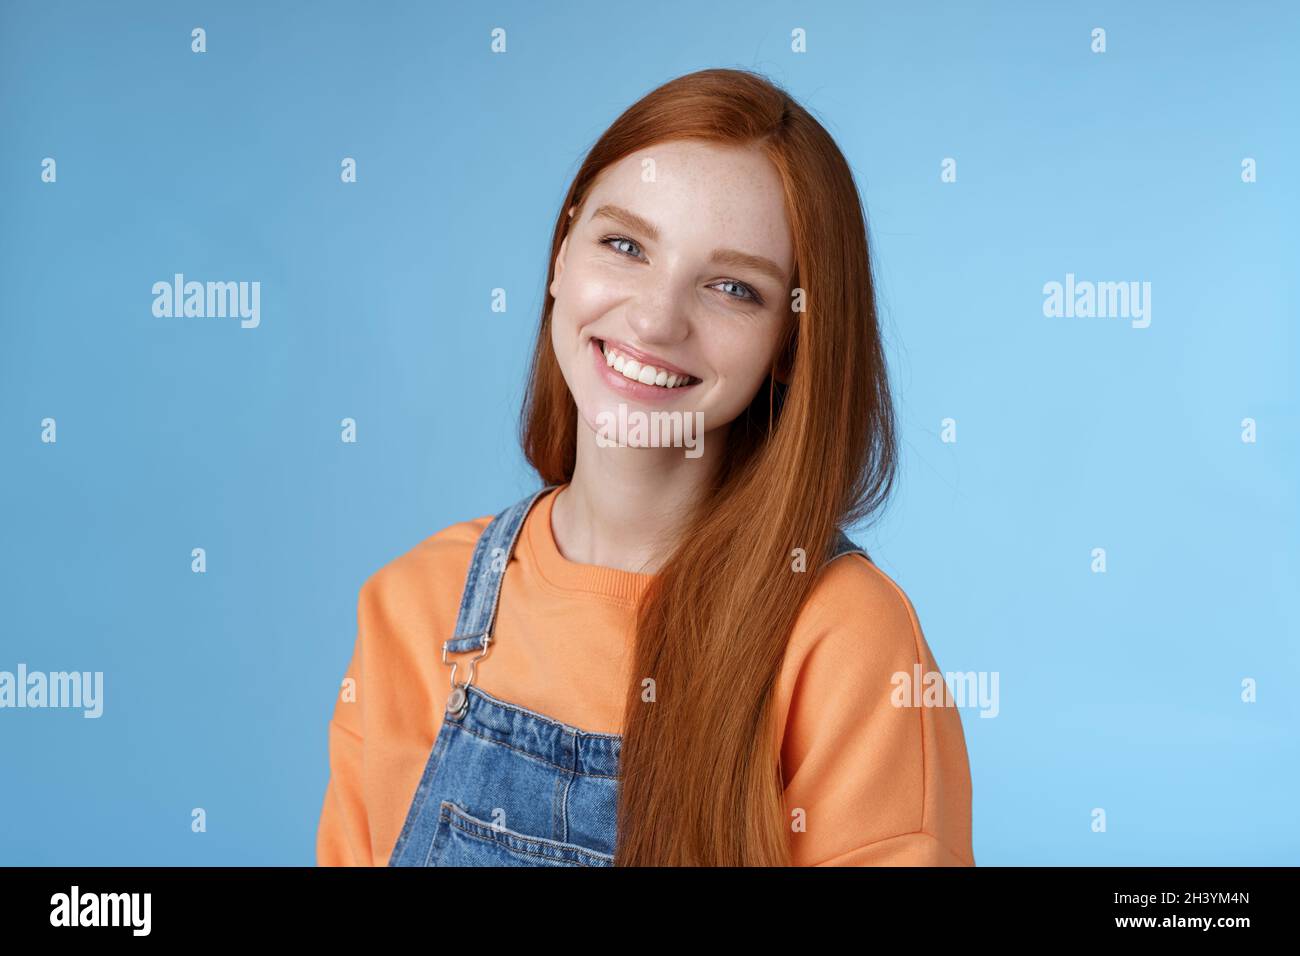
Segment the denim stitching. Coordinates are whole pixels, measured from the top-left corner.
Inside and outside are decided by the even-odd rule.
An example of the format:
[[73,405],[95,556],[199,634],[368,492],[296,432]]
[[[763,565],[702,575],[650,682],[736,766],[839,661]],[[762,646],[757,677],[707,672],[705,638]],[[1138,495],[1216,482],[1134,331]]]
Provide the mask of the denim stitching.
[[[580,858],[586,856],[596,860],[612,862],[613,857],[571,843],[551,840],[519,833],[503,827],[498,828],[473,816],[451,801],[441,801],[439,821],[444,821],[475,838],[504,845],[511,850],[544,859],[572,862],[563,854],[572,854]],[[537,852],[527,848],[530,843],[550,852]]]
[[[555,763],[530,751],[515,746],[509,743],[481,733],[463,724],[456,724],[462,731],[477,737],[482,740],[498,745],[534,760],[537,762],[565,773],[571,773],[570,769]],[[618,780],[618,775],[612,775],[581,771],[579,775],[599,779]]]
[[477,686],[471,684],[470,691],[481,695],[500,707],[512,710],[529,717],[546,722],[568,733],[583,737],[604,739],[614,741],[622,741],[622,735],[616,734],[608,734],[585,731],[547,716],[500,699],[483,690]]

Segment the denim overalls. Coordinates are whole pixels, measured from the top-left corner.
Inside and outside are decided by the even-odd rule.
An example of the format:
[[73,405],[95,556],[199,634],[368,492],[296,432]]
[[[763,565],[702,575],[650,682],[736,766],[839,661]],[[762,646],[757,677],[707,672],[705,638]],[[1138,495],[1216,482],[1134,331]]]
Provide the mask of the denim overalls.
[[[443,644],[442,661],[451,666],[452,689],[444,718],[388,864],[392,866],[611,866],[614,859],[620,735],[587,732],[490,695],[472,684],[476,665],[488,652],[505,569],[530,508],[552,486],[542,489],[497,515],[485,528],[473,553],[453,637]],[[463,682],[456,681],[457,663],[447,661],[447,653],[478,651]],[[840,533],[829,558],[866,552]]]

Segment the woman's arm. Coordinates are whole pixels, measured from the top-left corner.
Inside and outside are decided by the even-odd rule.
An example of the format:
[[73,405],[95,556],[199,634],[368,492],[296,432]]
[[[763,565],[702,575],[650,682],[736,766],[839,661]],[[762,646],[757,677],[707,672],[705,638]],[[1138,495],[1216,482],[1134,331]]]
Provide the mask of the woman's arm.
[[781,754],[791,832],[792,861],[797,865],[881,865],[974,866],[971,838],[971,781],[964,734],[958,709],[948,706],[915,706],[911,690],[917,674],[939,673],[909,598],[893,580],[861,556],[847,556],[831,563],[796,625],[781,678],[779,701],[786,713]]
[[316,846],[317,866],[374,866],[370,833],[362,782],[363,740],[359,707],[362,648],[367,587],[363,585],[358,604],[358,629],[353,655],[338,693],[333,716],[329,723],[329,750],[330,772],[318,827]]

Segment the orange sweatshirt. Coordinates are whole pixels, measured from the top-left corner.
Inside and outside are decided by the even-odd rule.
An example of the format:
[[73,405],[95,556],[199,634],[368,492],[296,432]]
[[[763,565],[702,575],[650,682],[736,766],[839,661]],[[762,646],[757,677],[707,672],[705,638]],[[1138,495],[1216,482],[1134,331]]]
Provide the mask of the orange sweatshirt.
[[[804,828],[790,833],[794,865],[972,865],[970,773],[960,714],[954,707],[894,706],[893,674],[938,671],[908,597],[890,577],[860,555],[846,555],[832,562],[796,620],[778,679],[776,706],[787,812],[803,809]],[[474,544],[491,516],[456,524],[429,537],[373,574],[360,589],[355,649],[329,727],[330,771],[317,834],[317,864],[386,866],[437,734],[449,691],[450,668],[441,662],[441,643],[452,634]],[[550,526],[553,490],[535,502],[505,573],[491,651],[479,664],[474,683],[490,694],[582,729],[600,733],[620,733],[637,600],[652,576],[568,561],[558,550]]]

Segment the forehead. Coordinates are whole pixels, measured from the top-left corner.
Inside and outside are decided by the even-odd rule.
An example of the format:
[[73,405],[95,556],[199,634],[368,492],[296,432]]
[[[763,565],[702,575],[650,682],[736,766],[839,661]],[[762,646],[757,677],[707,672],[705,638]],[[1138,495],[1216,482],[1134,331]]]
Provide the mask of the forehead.
[[628,209],[657,226],[664,247],[711,249],[723,245],[772,259],[789,270],[793,268],[793,247],[782,184],[775,166],[757,146],[728,146],[698,141],[678,140],[658,143],[637,151],[601,171],[583,205],[583,218],[588,218],[604,203],[612,203]]

